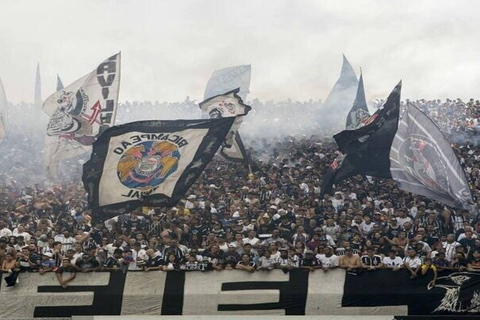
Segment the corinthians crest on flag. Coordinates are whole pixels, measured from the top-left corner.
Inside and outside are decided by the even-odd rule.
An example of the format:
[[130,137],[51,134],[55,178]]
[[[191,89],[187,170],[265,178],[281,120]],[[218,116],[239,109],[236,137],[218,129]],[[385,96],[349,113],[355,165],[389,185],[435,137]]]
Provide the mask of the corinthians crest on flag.
[[43,105],[43,110],[51,117],[47,127],[47,136],[45,140],[45,162],[48,170],[53,175],[55,168],[60,160],[71,158],[89,151],[96,138],[104,129],[113,125],[115,121],[120,81],[120,52],[102,62],[96,69],[60,91],[56,92],[46,99]]
[[449,143],[435,124],[422,112],[413,105],[408,104],[402,118],[399,122],[398,130],[393,141],[390,153],[391,173],[393,178],[403,190],[431,198],[452,207],[470,209],[473,202],[471,192],[463,170],[456,156]]
[[84,165],[83,176],[83,182],[88,194],[88,203],[93,212],[94,220],[103,221],[141,206],[162,207],[170,207],[175,205],[196,180],[213,157],[230,130],[235,118],[230,117],[219,119],[181,120],[167,121],[140,121],[113,127],[106,130],[93,145],[92,158]]
[[207,99],[199,104],[199,106],[203,113],[212,119],[230,117],[235,117],[235,121],[230,131],[225,140],[225,146],[232,146],[235,140],[235,136],[243,120],[243,116],[247,115],[251,108],[250,106],[244,104],[240,96],[238,94],[241,88],[237,88],[228,92]]

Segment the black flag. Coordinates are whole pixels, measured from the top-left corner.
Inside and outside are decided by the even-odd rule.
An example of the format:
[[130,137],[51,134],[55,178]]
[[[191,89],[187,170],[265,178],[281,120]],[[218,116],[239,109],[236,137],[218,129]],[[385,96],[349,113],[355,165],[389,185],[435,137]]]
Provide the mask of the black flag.
[[103,133],[93,145],[92,158],[84,165],[83,176],[83,183],[89,195],[88,200],[95,221],[103,221],[142,206],[159,207],[172,207],[178,202],[196,180],[213,157],[231,129],[235,116],[218,119],[183,120],[165,121],[139,121],[109,128]]
[[353,104],[352,108],[347,116],[346,125],[346,129],[351,130],[359,128],[362,124],[362,122],[370,116],[366,100],[362,74],[360,74],[360,77],[357,90],[356,97]]
[[342,164],[335,169],[331,168],[336,172],[326,174],[335,174],[327,182],[325,178],[322,190],[331,190],[333,184],[355,174],[361,174],[384,178],[391,178],[389,152],[398,126],[401,86],[401,81],[391,93],[381,108],[373,115],[365,121],[365,125],[355,130],[345,130],[334,136],[340,151],[345,155]]

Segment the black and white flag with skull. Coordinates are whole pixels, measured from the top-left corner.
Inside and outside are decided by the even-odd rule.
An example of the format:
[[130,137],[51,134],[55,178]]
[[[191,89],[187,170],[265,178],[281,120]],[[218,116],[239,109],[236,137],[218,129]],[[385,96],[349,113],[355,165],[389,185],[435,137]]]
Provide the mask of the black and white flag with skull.
[[244,104],[242,99],[238,94],[241,88],[237,88],[228,92],[207,99],[200,103],[199,106],[204,116],[213,119],[218,118],[235,117],[236,119],[230,131],[225,140],[225,146],[231,146],[235,141],[235,136],[243,121],[243,117],[251,110],[250,106]]
[[47,135],[45,141],[44,160],[50,175],[54,176],[59,161],[77,156],[91,151],[92,145],[98,135],[106,128],[114,125],[118,100],[120,81],[120,52],[99,64],[94,70],[78,80],[48,97],[43,104],[43,110],[51,117],[47,127]]
[[471,191],[463,170],[454,152],[449,143],[435,124],[422,112],[413,105],[408,104],[399,122],[397,131],[390,150],[390,170],[393,178],[403,190],[433,199],[452,207],[472,210],[473,201]]
[[83,182],[88,194],[88,202],[95,221],[103,221],[113,217],[133,210],[141,206],[160,207],[171,207],[175,205],[194,183],[211,160],[230,131],[235,118],[230,117],[219,119],[178,120],[166,121],[139,121],[109,128],[94,142],[92,156],[83,169]]

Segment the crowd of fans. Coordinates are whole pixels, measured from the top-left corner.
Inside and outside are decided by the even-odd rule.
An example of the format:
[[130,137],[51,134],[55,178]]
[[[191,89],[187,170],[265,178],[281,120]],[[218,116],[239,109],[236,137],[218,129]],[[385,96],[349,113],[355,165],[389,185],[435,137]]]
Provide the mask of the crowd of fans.
[[[480,221],[471,212],[447,207],[434,201],[399,190],[394,181],[361,176],[353,177],[335,186],[332,194],[322,194],[321,185],[323,176],[338,153],[332,139],[316,136],[282,136],[266,138],[241,129],[251,160],[251,168],[216,157],[175,208],[142,208],[101,223],[94,223],[91,218],[96,214],[87,209],[85,190],[79,181],[82,159],[75,159],[64,165],[67,169],[63,181],[50,184],[42,182],[41,134],[35,133],[19,116],[21,108],[17,108],[18,114],[10,114],[9,137],[1,144],[6,151],[1,165],[0,230],[0,271],[8,273],[7,282],[13,286],[20,278],[18,272],[55,272],[60,284],[65,287],[75,279],[75,272],[176,271],[240,270],[250,272],[280,269],[286,272],[295,269],[327,272],[333,268],[343,268],[356,275],[385,268],[395,271],[405,268],[413,279],[432,270],[435,274],[448,270],[480,271]],[[463,166],[476,202],[480,180],[479,151],[474,138],[478,125],[480,102],[472,100],[466,104],[459,100],[411,101],[435,121],[450,140]],[[150,117],[149,112],[167,112],[171,104],[126,104],[119,107],[119,119],[124,122],[135,120],[128,115],[141,113],[144,118]],[[273,110],[275,104],[257,102],[259,114]],[[188,100],[177,107],[188,113],[199,107]],[[305,107],[304,115],[316,109],[310,101]],[[277,111],[287,109],[280,106],[275,112],[280,118],[287,115]],[[35,118],[34,109],[29,116]],[[275,126],[279,121],[268,122]]]

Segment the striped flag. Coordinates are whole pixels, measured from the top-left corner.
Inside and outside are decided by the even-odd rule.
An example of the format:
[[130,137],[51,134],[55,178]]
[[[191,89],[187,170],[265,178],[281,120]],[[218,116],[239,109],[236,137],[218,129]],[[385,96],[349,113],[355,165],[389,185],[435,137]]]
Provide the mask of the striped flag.
[[401,189],[436,200],[449,206],[471,210],[473,202],[471,192],[463,170],[454,152],[449,143],[435,123],[416,107],[408,103],[401,120],[390,151],[391,174]]

